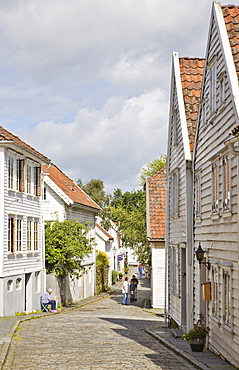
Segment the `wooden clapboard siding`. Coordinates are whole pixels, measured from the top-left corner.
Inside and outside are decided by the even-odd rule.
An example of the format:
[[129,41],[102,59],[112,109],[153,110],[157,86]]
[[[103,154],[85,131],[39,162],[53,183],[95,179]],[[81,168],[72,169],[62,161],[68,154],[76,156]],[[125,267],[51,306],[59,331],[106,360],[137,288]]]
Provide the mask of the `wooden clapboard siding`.
[[[179,292],[172,292],[169,286],[169,315],[180,325],[186,327],[190,326],[191,320],[191,315],[186,312],[191,312],[192,300],[190,296],[192,293],[192,270],[190,267],[192,258],[191,254],[192,242],[192,203],[191,203],[193,187],[192,188],[191,153],[194,143],[194,138],[201,86],[203,72],[204,60],[197,58],[178,58],[177,53],[173,53],[173,62],[171,88],[170,109],[168,143],[168,165],[167,172],[169,188],[168,193],[168,239],[169,245],[173,248],[178,248],[179,258]],[[172,186],[170,177],[176,170],[178,174],[178,214],[172,215],[170,211],[172,202],[176,197],[172,190]],[[187,279],[186,288],[183,284],[182,273],[186,273]],[[169,271],[175,268],[169,257]],[[184,263],[187,270],[183,271]],[[177,137],[175,142],[175,132]]]
[[[233,81],[232,76],[236,76],[235,66],[229,64],[228,49],[223,49],[226,45],[226,37],[222,40],[221,36],[226,34],[222,10],[232,14],[234,20],[237,15],[237,24],[239,19],[239,8],[233,6],[221,7],[219,3],[214,2],[208,41],[202,98],[206,105],[206,122],[202,122],[202,117],[199,113],[194,160],[194,171],[200,170],[201,178],[201,216],[200,220],[195,217],[194,231],[195,249],[200,241],[203,249],[207,251],[207,260],[212,260],[212,266],[217,266],[218,270],[219,292],[219,324],[214,320],[212,309],[212,301],[203,307],[203,303],[201,299],[200,274],[198,263],[194,261],[194,299],[195,321],[202,309],[205,309],[208,323],[211,329],[208,344],[234,365],[239,366],[239,326],[238,266],[238,157],[230,153],[228,148],[224,143],[229,138],[229,133],[238,123],[238,110],[235,91],[234,93],[233,86],[238,85],[238,80]],[[219,83],[217,83],[216,106],[216,114],[210,115],[209,107],[210,81],[209,75],[210,69],[210,62],[215,57],[218,76],[225,71],[225,103],[219,106]],[[232,322],[231,329],[226,329],[223,325],[223,270],[231,272],[231,292],[232,296],[231,307]],[[223,212],[223,156],[229,152],[231,168],[230,187],[231,187],[230,212]],[[215,160],[218,164],[219,180],[219,210],[218,215],[212,215],[212,164]],[[205,270],[207,281],[212,281],[212,271]],[[232,24],[230,31],[232,35],[237,31]],[[238,48],[236,42],[234,38],[234,47]]]

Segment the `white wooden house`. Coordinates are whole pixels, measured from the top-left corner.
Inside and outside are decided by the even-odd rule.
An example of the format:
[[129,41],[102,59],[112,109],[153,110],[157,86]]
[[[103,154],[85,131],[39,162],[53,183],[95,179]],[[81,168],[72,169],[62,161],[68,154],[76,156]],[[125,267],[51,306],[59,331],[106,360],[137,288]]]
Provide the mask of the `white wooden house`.
[[[95,218],[101,209],[84,191],[57,167],[52,164],[50,166],[43,168],[44,174],[44,206],[43,213],[45,221],[52,221],[57,219],[60,221],[67,219],[72,219],[81,220],[82,223],[88,222],[91,229],[89,237],[95,237]],[[86,270],[86,273],[79,279],[69,277],[65,295],[67,301],[72,302],[95,295],[95,248],[89,257],[84,258],[82,264]],[[60,300],[60,288],[54,275],[55,274],[47,274],[46,281],[48,288],[51,287],[57,299]]]
[[42,220],[42,181],[41,166],[50,162],[50,160],[21,140],[0,126],[0,316],[6,316],[13,315],[17,312],[30,312],[39,309],[40,296],[45,288],[44,251],[44,230]]
[[192,294],[193,288],[193,264],[192,250],[193,242],[192,238],[193,234],[192,229],[193,207],[193,185],[192,154],[194,142],[198,109],[201,90],[201,86],[204,64],[204,60],[199,58],[179,58],[178,53],[174,52],[172,58],[171,88],[169,122],[167,160],[167,179],[168,183],[167,200],[167,225],[166,244],[168,260],[168,314],[170,319],[175,321],[181,328],[186,329],[192,324],[194,311]]
[[166,296],[167,292],[165,277],[165,241],[166,231],[165,227],[166,211],[166,167],[164,167],[146,181],[146,209],[147,231],[147,237],[150,244],[152,257],[152,261],[151,265],[152,269],[151,274],[151,304],[153,308],[167,309],[167,300]]
[[[229,132],[239,124],[239,39],[239,7],[231,5],[222,7],[219,3],[213,2],[205,61],[205,67],[194,157],[195,200],[194,227],[194,251],[200,243],[205,253],[204,262],[199,270],[199,264],[195,259],[194,290],[194,321],[198,318],[198,313],[203,313],[211,330],[209,336],[209,347],[219,353],[235,366],[239,367],[239,296],[238,292],[239,282],[239,220],[238,203],[239,175],[238,136],[230,137]],[[208,282],[211,289],[208,301],[204,300],[201,283]]]
[[112,284],[112,270],[118,271],[118,265],[117,258],[119,247],[118,242],[118,238],[117,227],[112,221],[112,225],[108,232],[101,225],[100,223],[101,221],[99,217],[97,220],[98,221],[95,225],[96,241],[96,249],[107,254],[109,262],[108,279],[108,285],[111,286]]

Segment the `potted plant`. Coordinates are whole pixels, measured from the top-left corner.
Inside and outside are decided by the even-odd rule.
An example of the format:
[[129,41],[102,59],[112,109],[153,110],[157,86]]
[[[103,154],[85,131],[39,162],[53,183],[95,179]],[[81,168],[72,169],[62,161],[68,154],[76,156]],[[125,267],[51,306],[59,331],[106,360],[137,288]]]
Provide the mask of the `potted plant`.
[[193,328],[183,335],[182,338],[189,342],[192,351],[195,352],[202,352],[204,348],[205,344],[206,338],[210,330],[210,328],[206,325],[203,314],[200,314],[196,324],[194,324]]

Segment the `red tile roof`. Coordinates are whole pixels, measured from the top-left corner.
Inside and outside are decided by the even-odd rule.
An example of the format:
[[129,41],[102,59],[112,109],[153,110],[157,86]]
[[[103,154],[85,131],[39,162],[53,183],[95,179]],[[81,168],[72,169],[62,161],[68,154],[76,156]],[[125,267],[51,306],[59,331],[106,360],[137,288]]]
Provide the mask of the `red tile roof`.
[[95,224],[97,228],[103,232],[109,239],[110,240],[114,240],[114,238],[102,227],[97,223]]
[[70,199],[76,203],[93,208],[97,210],[101,210],[101,209],[84,191],[57,167],[55,165],[51,164],[49,168],[47,169],[47,166],[43,166],[43,170],[47,171],[45,172],[52,181],[67,195]]
[[23,148],[28,151],[41,158],[45,160],[44,161],[50,162],[50,159],[45,156],[27,144],[18,137],[14,135],[10,132],[5,129],[1,126],[0,127],[0,142],[3,141],[9,141],[10,143],[12,142]]
[[149,213],[148,217],[149,221],[149,229],[150,235],[147,236],[152,240],[155,239],[161,239],[161,240],[165,238],[165,229],[166,207],[166,191],[165,187],[166,171],[166,167],[164,167],[154,175],[147,180],[148,186],[148,197]]
[[229,40],[233,57],[237,74],[239,81],[239,6],[229,5],[225,6],[221,6],[222,10]]
[[198,112],[202,85],[203,72],[204,68],[204,59],[200,58],[191,58],[181,57],[179,59],[181,79],[184,101],[188,132],[189,136],[190,149],[193,150]]

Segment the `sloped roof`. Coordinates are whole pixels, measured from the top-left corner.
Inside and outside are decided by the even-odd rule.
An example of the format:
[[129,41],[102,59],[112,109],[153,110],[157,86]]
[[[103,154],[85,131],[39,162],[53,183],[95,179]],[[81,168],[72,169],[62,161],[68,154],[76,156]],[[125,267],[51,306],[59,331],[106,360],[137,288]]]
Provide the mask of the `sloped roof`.
[[164,167],[154,175],[147,180],[148,188],[148,212],[149,228],[148,228],[150,235],[147,236],[152,240],[155,239],[159,239],[161,240],[165,238],[165,230],[166,208],[166,190],[164,184],[166,176],[166,167]]
[[52,163],[48,169],[47,166],[43,166],[43,170],[46,170],[45,174],[47,174],[50,179],[70,198],[73,202],[86,206],[93,208],[97,210],[101,210],[101,209],[83,190],[72,180],[66,175],[57,167],[54,165]]
[[202,83],[204,67],[204,58],[196,58],[180,57],[179,59],[181,80],[183,95],[185,110],[188,132],[190,148],[190,151],[193,151],[196,129],[197,118],[198,114]]
[[232,53],[238,78],[239,80],[239,6],[232,5],[229,5],[225,6],[221,6],[227,31],[229,41],[231,48]]
[[5,129],[1,126],[0,127],[0,143],[4,141],[9,141],[9,143],[14,143],[35,155],[41,158],[45,161],[50,162],[50,159],[45,156],[39,152],[23,141],[17,136],[14,135],[10,132]]
[[114,238],[102,227],[97,223],[95,224],[98,229],[110,240],[114,240]]

